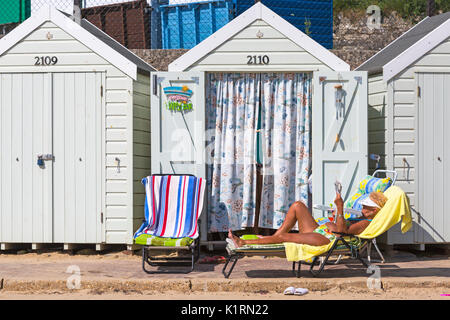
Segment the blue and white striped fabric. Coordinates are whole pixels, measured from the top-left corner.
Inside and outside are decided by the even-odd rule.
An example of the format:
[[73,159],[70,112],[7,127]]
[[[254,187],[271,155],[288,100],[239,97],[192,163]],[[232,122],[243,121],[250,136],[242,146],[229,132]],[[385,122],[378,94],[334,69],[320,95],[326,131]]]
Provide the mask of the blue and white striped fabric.
[[392,181],[393,182],[391,178],[377,178],[372,176],[368,176],[360,182],[360,188],[361,192],[368,194],[375,191],[379,192],[383,192],[392,185]]
[[[361,211],[362,207],[361,202],[368,197],[369,197],[370,193],[375,191],[379,192],[383,192],[387,190],[393,183],[392,179],[388,178],[378,178],[368,175],[360,182],[357,190],[355,194],[351,198],[347,200],[345,204],[345,208],[350,208]],[[358,215],[352,214],[344,211],[344,218],[350,220],[354,219],[358,219]]]
[[145,222],[135,234],[134,239],[142,234],[147,234],[160,237],[173,238],[178,238],[189,237],[194,239],[198,237],[199,233],[198,226],[198,219],[202,211],[205,187],[205,182],[203,178],[199,178],[192,176],[178,176],[167,175],[163,176],[150,176],[142,180],[146,190],[145,213]]

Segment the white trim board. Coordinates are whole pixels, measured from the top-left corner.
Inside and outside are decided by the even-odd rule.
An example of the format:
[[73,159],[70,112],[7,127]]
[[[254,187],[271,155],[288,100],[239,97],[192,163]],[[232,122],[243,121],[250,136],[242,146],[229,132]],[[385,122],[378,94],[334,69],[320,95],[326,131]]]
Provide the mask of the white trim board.
[[428,19],[430,18],[427,16],[414,26],[410,29],[405,32],[400,36],[394,40],[385,47],[383,48],[374,55],[367,60],[362,63],[356,68],[355,67],[355,71],[358,71],[360,67],[361,67],[370,61],[383,52],[392,45],[394,44],[400,39],[408,33],[417,27],[423,22]]
[[[146,64],[154,70],[151,71],[157,71],[156,69],[145,61],[139,56],[124,46],[119,42],[108,34],[103,32],[103,31],[98,28],[88,20],[87,19],[83,19],[83,21],[87,24],[88,24],[93,28],[95,28],[103,33],[104,36],[107,37],[112,41],[126,50],[137,59],[138,59],[145,64]],[[132,62],[131,62],[131,63],[135,64]],[[136,80],[135,78],[134,80]]]
[[49,21],[53,23],[107,61],[112,65],[116,67],[134,80],[137,80],[137,65],[123,56],[66,16],[50,5],[44,5],[43,7],[4,37],[0,39],[0,56],[6,52],[45,22]]
[[383,78],[386,83],[428,52],[434,48],[450,36],[450,18],[448,20],[435,29],[427,35],[418,41],[406,50],[404,51],[395,58],[385,65],[383,67]]
[[201,59],[224,43],[256,20],[262,20],[280,32],[292,41],[335,71],[350,71],[350,66],[345,62],[301,31],[275,13],[260,2],[258,2],[236,18],[201,42],[196,46],[174,61],[168,67],[168,71],[184,71]]

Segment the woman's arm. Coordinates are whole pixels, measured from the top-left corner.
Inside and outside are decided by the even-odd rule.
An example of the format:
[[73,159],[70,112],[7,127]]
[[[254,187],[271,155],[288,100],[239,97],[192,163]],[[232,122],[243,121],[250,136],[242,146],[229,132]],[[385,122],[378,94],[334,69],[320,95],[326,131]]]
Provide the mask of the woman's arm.
[[370,221],[366,220],[362,220],[364,221],[360,221],[349,226],[346,233],[354,235],[357,235],[364,231],[370,223]]
[[337,229],[334,231],[344,233],[348,233],[348,228],[346,222],[344,218],[343,210],[343,206],[344,202],[339,193],[336,193],[336,197],[334,202],[336,205],[337,211],[335,215]]
[[355,235],[360,234],[370,223],[369,221],[365,220],[360,221],[349,226],[348,227],[347,222],[344,218],[343,209],[343,205],[344,203],[339,193],[336,196],[335,203],[337,208],[336,219],[336,225],[337,227],[335,231],[338,232],[350,234]]

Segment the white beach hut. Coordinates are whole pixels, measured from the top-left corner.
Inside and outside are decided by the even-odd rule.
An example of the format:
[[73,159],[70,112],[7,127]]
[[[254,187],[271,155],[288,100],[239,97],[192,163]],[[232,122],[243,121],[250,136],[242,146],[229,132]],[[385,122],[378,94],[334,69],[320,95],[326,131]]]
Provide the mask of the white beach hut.
[[45,6],[0,40],[0,243],[2,249],[8,249],[19,243],[31,243],[35,249],[44,243],[62,243],[67,248],[74,244],[96,244],[99,249],[104,244],[133,244],[133,232],[140,226],[143,216],[144,192],[139,180],[150,173],[150,73],[153,68],[87,21],[77,24],[67,15],[50,6]]
[[405,236],[401,234],[398,227],[387,233],[384,240],[388,244],[418,244],[423,250],[426,243],[450,243],[450,217],[446,202],[450,195],[449,183],[450,179],[450,98],[450,11],[443,14],[426,18],[356,69],[369,72],[369,152],[381,155],[381,167],[399,172],[398,184],[408,195],[411,202],[414,226]]
[[[245,102],[242,107],[252,114],[247,126],[254,129],[258,124],[254,117],[262,117],[269,112],[263,105],[270,100],[268,87],[288,82],[297,76],[312,80],[305,86],[311,114],[307,115],[306,123],[312,117],[312,131],[307,130],[306,134],[312,137],[312,154],[310,145],[307,150],[296,144],[297,156],[287,155],[291,159],[299,157],[299,152],[308,152],[306,162],[312,162],[313,190],[313,202],[318,204],[329,203],[334,200],[334,183],[336,179],[343,183],[345,196],[349,196],[358,181],[368,172],[367,139],[367,72],[350,71],[349,65],[262,4],[256,4],[169,65],[169,72],[152,72],[152,90],[151,94],[152,114],[152,173],[189,173],[208,178],[207,224],[203,215],[202,237],[204,241],[208,232],[224,232],[228,226],[235,230],[254,226],[276,228],[286,211],[284,206],[290,201],[286,199],[280,205],[273,196],[273,188],[284,182],[289,185],[283,194],[299,194],[299,189],[307,187],[306,179],[311,171],[311,164],[301,168],[309,173],[300,179],[283,172],[272,173],[272,183],[263,164],[261,181],[256,182],[254,168],[250,168],[245,178],[239,168],[232,175],[213,173],[216,165],[210,154],[218,155],[218,135],[225,132],[225,119],[221,119],[217,132],[215,123],[211,126],[211,116],[217,113],[217,84],[233,87],[238,91],[248,84],[255,87],[250,99],[234,96],[231,90],[228,97],[239,105],[243,98]],[[173,87],[184,88],[191,96],[189,113],[177,112],[169,105],[172,101],[167,91]],[[242,140],[236,135],[234,155],[237,163],[242,154],[254,159],[257,152],[253,141],[259,138],[251,133]],[[337,115],[336,91],[342,92],[341,114]],[[299,117],[284,125],[285,129],[305,120]],[[281,103],[282,108],[294,106],[295,96],[287,103]],[[304,132],[292,130],[302,137],[306,137]],[[278,166],[283,155],[274,159]],[[205,139],[207,143],[206,159],[204,149]],[[254,109],[247,109],[250,104],[255,105]],[[315,212],[315,216],[323,216],[321,212]],[[246,183],[259,185],[246,187]],[[230,80],[224,84],[223,79]]]

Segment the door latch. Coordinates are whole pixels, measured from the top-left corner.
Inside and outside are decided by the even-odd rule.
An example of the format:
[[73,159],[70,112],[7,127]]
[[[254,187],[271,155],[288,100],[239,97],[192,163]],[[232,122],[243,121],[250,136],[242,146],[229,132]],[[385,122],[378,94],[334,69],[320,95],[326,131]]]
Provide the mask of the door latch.
[[53,154],[42,154],[44,155],[40,155],[44,161],[54,161],[54,157]]
[[121,162],[120,158],[116,157],[115,160],[117,163],[117,173],[120,173],[120,162]]
[[37,161],[37,165],[40,167],[44,167],[44,162],[43,157],[42,155],[38,155],[37,158],[38,158]]
[[54,156],[51,154],[41,154],[37,156],[37,164],[39,167],[43,167],[45,166],[44,161],[54,161]]

